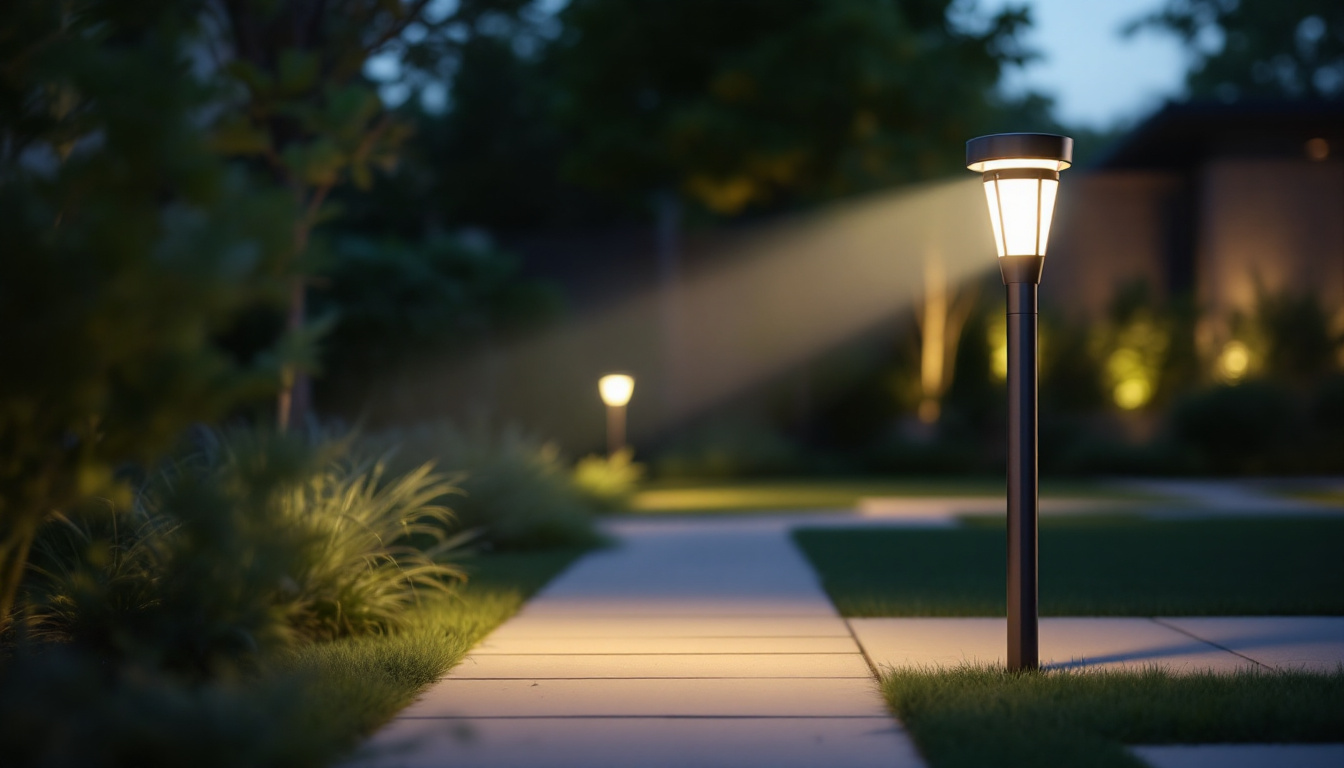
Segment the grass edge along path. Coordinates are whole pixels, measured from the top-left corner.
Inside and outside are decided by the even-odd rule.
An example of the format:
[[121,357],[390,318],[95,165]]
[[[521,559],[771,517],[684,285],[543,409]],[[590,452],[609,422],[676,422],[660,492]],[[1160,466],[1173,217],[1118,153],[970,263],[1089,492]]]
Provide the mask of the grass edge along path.
[[887,669],[881,673],[881,688],[888,705],[906,727],[932,768],[1087,766],[1098,768],[1140,768],[1147,765],[1125,749],[1127,745],[1194,743],[1315,743],[1344,741],[1344,667],[1328,675],[1248,670],[1232,674],[1207,673],[1176,675],[1157,669],[1141,671],[1058,671],[1013,674],[999,667],[969,665],[954,669]]
[[289,708],[295,721],[286,730],[306,745],[296,745],[298,754],[325,754],[334,761],[412,702],[419,693],[456,665],[477,642],[513,615],[534,594],[588,550],[568,549],[562,550],[489,554],[464,563],[471,577],[465,586],[451,597],[425,606],[406,629],[385,635],[358,637],[298,647],[267,661],[252,688],[259,697],[276,696],[278,689],[288,689],[297,705]]

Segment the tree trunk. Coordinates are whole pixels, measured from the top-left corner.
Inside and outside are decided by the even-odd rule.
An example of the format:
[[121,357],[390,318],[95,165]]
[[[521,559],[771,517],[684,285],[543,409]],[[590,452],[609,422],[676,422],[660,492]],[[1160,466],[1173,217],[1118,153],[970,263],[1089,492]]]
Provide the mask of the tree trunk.
[[[286,365],[282,373],[282,382],[277,404],[277,426],[281,432],[301,427],[307,423],[311,409],[311,379],[307,372],[292,365]],[[305,325],[306,291],[305,279],[301,276],[293,278],[286,324],[286,331],[292,334],[301,332]]]
[[663,369],[662,373],[663,407],[668,418],[675,420],[680,414],[679,384],[678,376],[685,369],[680,363],[680,306],[682,205],[680,198],[675,191],[668,189],[660,192],[655,196],[657,257],[659,286],[661,339]]

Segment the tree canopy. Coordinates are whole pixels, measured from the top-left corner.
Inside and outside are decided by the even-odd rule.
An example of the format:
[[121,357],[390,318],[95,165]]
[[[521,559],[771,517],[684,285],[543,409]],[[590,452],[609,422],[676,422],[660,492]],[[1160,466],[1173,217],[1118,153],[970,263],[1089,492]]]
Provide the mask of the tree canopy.
[[1155,30],[1176,35],[1187,48],[1191,62],[1186,81],[1191,97],[1213,97],[1225,101],[1254,97],[1274,97],[1336,99],[1344,97],[1344,5],[1334,0],[1168,0],[1158,11],[1135,20],[1126,30],[1131,34],[1141,30]]
[[716,213],[735,214],[750,206],[832,196],[881,184],[923,178],[959,167],[962,142],[988,123],[993,93],[1003,67],[1027,58],[1016,36],[1029,23],[1025,9],[1008,9],[983,22],[982,31],[971,31],[948,17],[953,0],[743,0],[726,4],[712,0],[680,0],[674,3],[630,3],[619,0],[574,0],[561,13],[562,33],[548,54],[555,76],[557,118],[572,140],[565,171],[586,183],[625,191],[668,189],[690,197]]

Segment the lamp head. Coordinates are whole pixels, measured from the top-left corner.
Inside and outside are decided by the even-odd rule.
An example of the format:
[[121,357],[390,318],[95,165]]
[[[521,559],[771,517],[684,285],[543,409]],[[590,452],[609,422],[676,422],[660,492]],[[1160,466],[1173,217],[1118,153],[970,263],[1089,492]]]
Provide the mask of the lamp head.
[[624,406],[630,401],[633,392],[634,378],[625,374],[608,374],[599,379],[599,393],[604,403],[608,406]]
[[1026,133],[1007,133],[978,137],[967,142],[966,159],[968,169],[981,172],[997,250],[1000,257],[1027,257],[1039,259],[1044,258],[1059,182],[1059,171],[1071,166],[1073,142],[1071,138],[1052,134]]

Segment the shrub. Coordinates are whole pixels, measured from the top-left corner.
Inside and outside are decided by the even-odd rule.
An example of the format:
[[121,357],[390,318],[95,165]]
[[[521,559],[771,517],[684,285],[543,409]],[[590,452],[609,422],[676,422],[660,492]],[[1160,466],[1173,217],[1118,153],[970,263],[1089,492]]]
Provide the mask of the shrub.
[[664,478],[724,478],[779,475],[800,471],[808,464],[803,448],[776,429],[755,420],[736,419],[731,422],[718,421],[710,425],[690,430],[661,452],[655,463],[657,474]]
[[152,475],[129,510],[84,510],[51,524],[41,533],[30,591],[29,625],[40,634],[206,678],[263,650],[280,648],[298,638],[317,639],[388,630],[400,625],[424,592],[445,592],[459,572],[441,559],[456,542],[443,536],[449,512],[431,503],[454,491],[452,484],[423,465],[396,477],[385,474],[384,462],[350,455],[348,442],[326,440],[313,443],[302,437],[240,431],[206,437],[198,448]]
[[580,460],[573,473],[573,481],[581,496],[597,507],[610,510],[624,508],[637,489],[639,483],[645,472],[645,466],[633,461],[633,449],[626,447],[609,456],[591,455]]
[[1286,457],[1279,455],[1293,431],[1294,414],[1293,401],[1289,391],[1269,381],[1252,381],[1236,385],[1222,385],[1189,395],[1176,404],[1171,415],[1173,433],[1176,439],[1196,452],[1205,469],[1223,473],[1258,472],[1282,467]]
[[338,724],[315,721],[304,715],[309,708],[307,680],[297,675],[278,676],[260,681],[229,680],[203,686],[141,668],[109,668],[104,659],[88,650],[69,646],[45,647],[23,646],[9,660],[0,660],[0,736],[6,767],[37,766],[44,768],[167,768],[186,765],[202,768],[228,768],[232,766],[284,766],[304,768],[327,765],[347,744],[349,736]]
[[531,549],[594,545],[602,540],[593,525],[594,509],[581,498],[555,445],[536,438],[515,427],[496,429],[481,421],[465,429],[443,421],[405,430],[391,431],[369,438],[375,446],[397,447],[397,459],[404,467],[429,460],[458,474],[456,480],[463,493],[450,501],[461,529],[476,532],[495,547],[505,549]]

